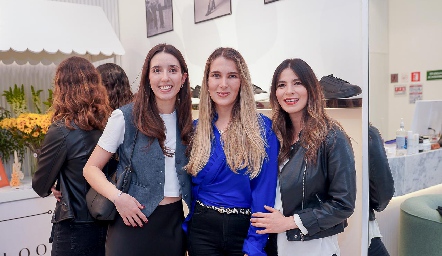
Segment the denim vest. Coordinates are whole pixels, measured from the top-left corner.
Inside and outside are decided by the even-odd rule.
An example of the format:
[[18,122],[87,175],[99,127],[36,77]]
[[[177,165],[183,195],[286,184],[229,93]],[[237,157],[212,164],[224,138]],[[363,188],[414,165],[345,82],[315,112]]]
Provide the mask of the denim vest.
[[[142,211],[148,218],[164,197],[165,167],[165,157],[157,139],[154,139],[149,147],[148,137],[139,132],[132,157],[132,169],[133,171],[132,178],[128,193],[139,201],[145,207]],[[125,121],[125,127],[124,142],[118,147],[119,163],[117,170],[118,175],[124,170],[124,166],[128,166],[136,130],[132,118],[133,102],[120,108],[123,113]],[[180,186],[180,192],[183,199],[187,205],[190,205],[191,195],[191,178],[183,168],[188,163],[188,159],[185,155],[186,146],[181,143],[180,136],[180,132],[177,121],[177,140],[175,154],[175,163],[176,171]]]

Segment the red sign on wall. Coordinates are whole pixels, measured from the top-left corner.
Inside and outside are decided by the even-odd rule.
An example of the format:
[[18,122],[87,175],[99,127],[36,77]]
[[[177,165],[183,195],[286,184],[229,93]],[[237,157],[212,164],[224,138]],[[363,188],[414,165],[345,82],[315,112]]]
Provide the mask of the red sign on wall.
[[405,94],[406,92],[406,86],[402,85],[395,85],[394,88],[394,94],[397,95]]
[[411,81],[414,82],[419,82],[420,80],[420,72],[412,72],[411,75]]

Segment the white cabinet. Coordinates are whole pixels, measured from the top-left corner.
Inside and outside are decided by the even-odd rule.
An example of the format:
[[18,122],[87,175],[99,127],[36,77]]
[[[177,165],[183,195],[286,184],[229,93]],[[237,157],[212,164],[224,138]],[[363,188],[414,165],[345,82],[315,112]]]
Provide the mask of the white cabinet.
[[17,188],[8,187],[0,188],[0,256],[22,256],[51,255],[51,246],[49,239],[52,227],[51,220],[52,214],[55,207],[56,200],[52,195],[45,198],[40,198],[32,189],[29,181],[25,181],[24,184]]

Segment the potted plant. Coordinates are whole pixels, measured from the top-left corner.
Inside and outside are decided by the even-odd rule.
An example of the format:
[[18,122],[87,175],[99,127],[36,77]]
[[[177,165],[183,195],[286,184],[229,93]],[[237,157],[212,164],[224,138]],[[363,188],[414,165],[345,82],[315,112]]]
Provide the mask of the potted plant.
[[3,116],[0,120],[0,129],[2,132],[0,139],[1,153],[5,159],[9,159],[14,150],[17,151],[20,161],[23,161],[25,152],[30,152],[29,156],[31,175],[35,172],[37,163],[36,159],[38,151],[50,124],[52,114],[48,113],[42,114],[43,105],[50,109],[52,102],[52,91],[49,89],[49,99],[45,102],[41,102],[40,97],[41,90],[36,90],[31,86],[31,94],[32,105],[36,112],[29,112],[29,107],[26,101],[24,85],[18,86],[15,83],[14,87],[10,87],[9,90],[4,91],[3,95],[10,106],[12,114],[3,108]]
[[[18,140],[13,136],[12,132],[6,129],[4,129],[0,127],[0,157],[3,161],[7,162],[10,158],[10,156],[14,154],[14,151],[17,151],[21,157],[24,155],[24,148]],[[11,113],[7,110],[1,107],[0,108],[0,122],[4,119],[9,118],[11,117]]]

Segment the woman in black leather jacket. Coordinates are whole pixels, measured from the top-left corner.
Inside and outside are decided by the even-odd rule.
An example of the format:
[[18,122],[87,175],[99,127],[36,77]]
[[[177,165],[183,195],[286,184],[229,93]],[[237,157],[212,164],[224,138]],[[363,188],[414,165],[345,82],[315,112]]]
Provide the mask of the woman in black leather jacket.
[[93,256],[104,255],[104,244],[106,236],[107,224],[99,223],[90,215],[86,204],[85,196],[90,187],[83,176],[82,170],[102,133],[111,110],[109,104],[105,87],[102,85],[100,77],[93,65],[86,59],[78,57],[70,57],[59,64],[55,75],[52,123],[46,135],[41,148],[41,153],[38,157],[38,169],[32,180],[32,187],[40,196],[45,197],[51,195],[51,189],[61,192],[61,197],[58,197],[52,220],[53,228],[50,240],[52,244],[52,256],[88,255]]
[[389,256],[389,254],[381,239],[382,236],[380,232],[378,224],[376,220],[374,211],[381,212],[387,207],[394,194],[394,182],[386,154],[382,137],[378,129],[370,124],[368,131],[369,139],[368,137],[369,165],[369,241],[368,256]]
[[274,113],[272,120],[274,130],[281,144],[279,156],[280,169],[275,208],[265,206],[270,213],[257,213],[253,214],[252,222],[254,226],[266,228],[260,233],[273,233],[268,244],[268,255],[291,255],[295,254],[314,256],[325,256],[340,255],[337,234],[344,231],[347,224],[347,218],[351,216],[354,210],[356,194],[356,185],[354,156],[350,140],[338,122],[330,118],[325,111],[325,103],[321,87],[313,71],[307,63],[300,59],[287,59],[276,68],[272,81],[270,100]]

